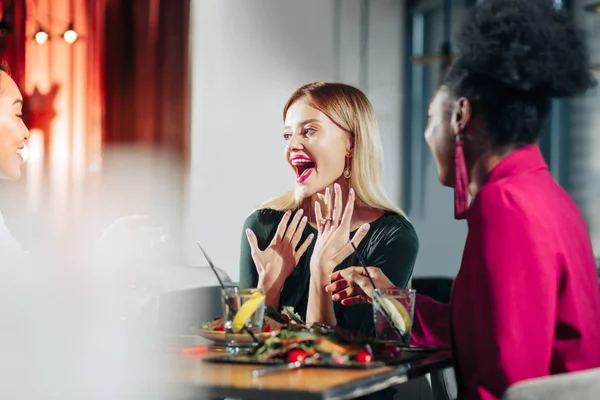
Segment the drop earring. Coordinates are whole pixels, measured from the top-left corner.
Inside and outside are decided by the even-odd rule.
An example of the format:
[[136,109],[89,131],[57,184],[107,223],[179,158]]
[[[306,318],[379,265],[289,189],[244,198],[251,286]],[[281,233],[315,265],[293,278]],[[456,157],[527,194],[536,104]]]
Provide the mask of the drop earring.
[[346,157],[348,160],[348,162],[344,170],[343,174],[346,179],[349,179],[351,176],[352,171],[351,170],[351,163],[350,154],[347,154]]
[[460,220],[465,219],[469,205],[468,186],[468,176],[465,157],[464,154],[464,135],[458,134],[456,137],[456,141],[454,163],[454,203],[455,219]]

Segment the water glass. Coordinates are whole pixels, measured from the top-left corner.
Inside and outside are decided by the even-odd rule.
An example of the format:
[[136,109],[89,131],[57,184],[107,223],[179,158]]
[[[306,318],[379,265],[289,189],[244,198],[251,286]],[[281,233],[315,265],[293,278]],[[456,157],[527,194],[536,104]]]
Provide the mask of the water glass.
[[265,291],[261,288],[257,288],[241,289],[237,287],[230,287],[222,290],[223,319],[224,323],[225,339],[225,345],[228,352],[237,353],[247,350],[256,344],[247,330],[246,327],[252,331],[256,338],[260,338],[261,332],[263,327],[265,307]]
[[[402,346],[410,346],[410,337],[413,321],[416,291],[413,289],[392,288],[388,289],[375,289],[373,297],[373,307],[376,337],[379,341],[390,342]],[[383,310],[385,310],[398,330],[396,331],[386,316]]]

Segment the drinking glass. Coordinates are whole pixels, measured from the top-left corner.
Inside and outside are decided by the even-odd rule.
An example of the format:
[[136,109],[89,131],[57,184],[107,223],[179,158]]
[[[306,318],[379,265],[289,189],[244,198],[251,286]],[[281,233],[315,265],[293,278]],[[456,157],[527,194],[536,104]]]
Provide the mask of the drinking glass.
[[[416,291],[413,289],[392,288],[388,289],[374,289],[373,306],[374,318],[376,334],[376,339],[386,342],[392,342],[398,345],[405,346],[410,346],[410,338],[413,321]],[[391,318],[391,322],[386,316],[383,310],[387,311],[387,315]],[[391,324],[393,322],[397,329],[397,332]]]
[[265,304],[265,291],[261,288],[257,288],[241,289],[237,287],[229,287],[222,290],[223,319],[224,323],[225,339],[225,344],[228,352],[238,353],[247,350],[256,344],[249,333],[247,331],[246,327],[252,331],[256,338],[260,338],[264,320]]

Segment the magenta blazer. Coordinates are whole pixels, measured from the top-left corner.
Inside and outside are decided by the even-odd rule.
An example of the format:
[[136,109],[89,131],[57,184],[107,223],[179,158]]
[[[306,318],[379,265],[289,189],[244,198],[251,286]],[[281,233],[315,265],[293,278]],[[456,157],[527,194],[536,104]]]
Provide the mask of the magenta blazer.
[[417,296],[412,339],[415,345],[447,346],[452,348],[460,400],[498,399],[511,384],[531,378],[600,367],[600,287],[587,226],[575,203],[553,179],[538,147],[531,145],[515,151],[498,164],[471,204],[467,215],[468,233],[461,266],[455,281],[449,306],[423,296]]

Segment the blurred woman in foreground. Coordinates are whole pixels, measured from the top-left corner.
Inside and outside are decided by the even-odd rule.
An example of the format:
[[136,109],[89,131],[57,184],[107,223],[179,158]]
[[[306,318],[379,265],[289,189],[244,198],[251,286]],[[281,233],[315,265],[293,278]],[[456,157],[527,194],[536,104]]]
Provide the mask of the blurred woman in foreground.
[[[22,119],[23,98],[17,85],[8,73],[5,65],[0,65],[0,179],[15,180],[20,179],[26,143],[29,139],[29,132]],[[2,266],[8,266],[22,261],[24,253],[19,244],[10,234],[4,223],[1,212],[0,214],[0,257]]]

